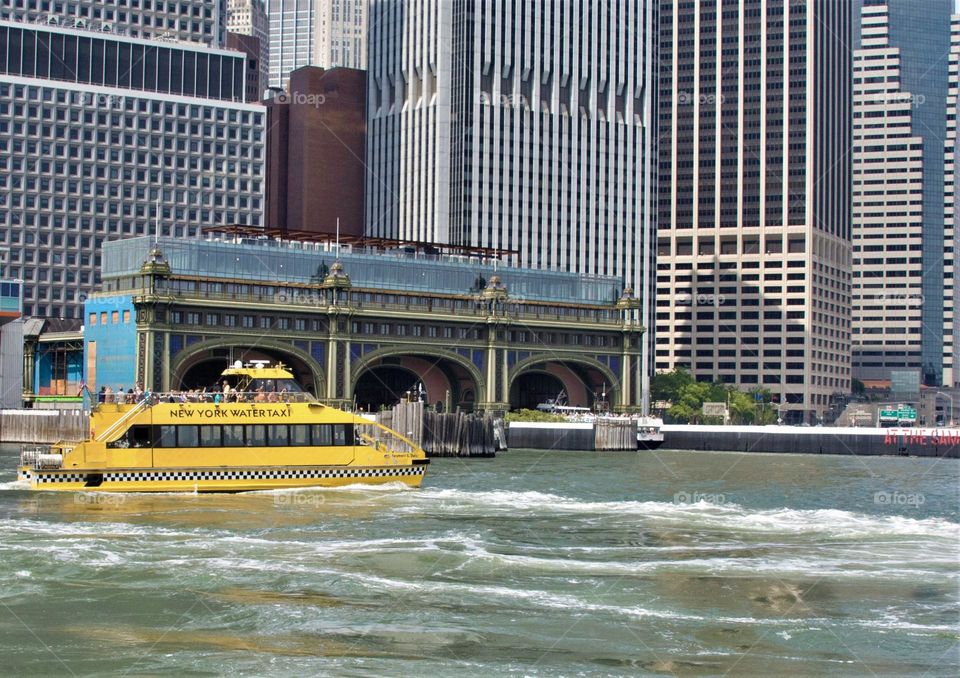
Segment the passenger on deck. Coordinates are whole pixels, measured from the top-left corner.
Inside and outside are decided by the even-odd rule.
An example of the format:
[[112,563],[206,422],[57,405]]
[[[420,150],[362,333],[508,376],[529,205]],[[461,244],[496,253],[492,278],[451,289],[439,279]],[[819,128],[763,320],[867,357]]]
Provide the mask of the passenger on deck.
[[222,384],[223,388],[222,390],[223,394],[223,402],[231,402],[232,398],[231,396],[232,390],[228,382],[225,379]]

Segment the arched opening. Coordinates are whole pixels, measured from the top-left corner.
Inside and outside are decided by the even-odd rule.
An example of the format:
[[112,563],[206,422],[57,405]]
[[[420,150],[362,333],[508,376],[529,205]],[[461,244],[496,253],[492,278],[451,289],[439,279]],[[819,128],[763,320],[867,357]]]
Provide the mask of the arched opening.
[[424,354],[393,353],[379,356],[373,356],[357,366],[354,376],[354,396],[357,407],[378,409],[382,405],[392,405],[399,401],[409,389],[422,389],[425,401],[429,406],[445,411],[472,411],[478,387],[476,371],[455,359]]
[[529,371],[519,376],[511,385],[510,402],[512,409],[536,409],[538,404],[544,403],[550,400],[555,400],[561,392],[565,390],[563,382],[557,377],[546,372],[536,371]]
[[588,362],[571,360],[567,361],[548,360],[520,365],[518,370],[512,377],[509,395],[511,409],[527,408],[532,409],[548,400],[555,400],[562,390],[567,405],[575,407],[588,407],[603,411],[611,409],[615,404],[616,384],[606,369]]
[[313,369],[302,359],[294,355],[272,348],[218,347],[200,351],[183,363],[178,370],[179,374],[174,374],[170,386],[172,390],[206,389],[210,390],[217,389],[222,371],[237,360],[247,363],[254,360],[265,360],[272,364],[283,363],[293,374],[296,381],[308,392],[316,396],[318,392]]
[[[419,376],[413,371],[397,366],[378,366],[364,371],[358,380],[354,392],[354,400],[357,408],[363,411],[372,412],[379,411],[382,406],[391,406],[401,400],[407,393],[416,390],[420,380]],[[427,398],[431,397],[428,391]]]

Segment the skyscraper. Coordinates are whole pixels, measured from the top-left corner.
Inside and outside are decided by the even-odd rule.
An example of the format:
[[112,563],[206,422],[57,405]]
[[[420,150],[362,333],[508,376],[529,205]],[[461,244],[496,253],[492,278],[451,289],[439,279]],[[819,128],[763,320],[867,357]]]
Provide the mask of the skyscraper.
[[853,376],[860,379],[890,381],[892,372],[913,371],[928,385],[940,385],[951,378],[953,357],[953,230],[945,206],[945,150],[952,0],[867,0],[857,3],[862,12],[855,62],[855,132],[854,193]]
[[786,420],[811,420],[829,407],[832,396],[850,389],[850,178],[852,70],[851,3],[828,0],[793,2],[786,0],[660,0],[659,196],[656,345],[656,369],[688,368],[698,380],[718,380],[742,388],[765,387],[781,400]]
[[244,102],[245,56],[199,43],[148,40],[74,26],[0,21],[0,184],[8,188],[0,194],[0,246],[10,247],[7,274],[23,279],[23,311],[25,315],[79,318],[85,295],[97,287],[101,244],[106,240],[156,232],[178,236],[194,235],[202,224],[262,224],[264,180],[264,107]]
[[303,66],[313,65],[328,69],[339,67],[366,69],[368,0],[270,0],[269,14],[271,54],[270,83],[271,87],[286,87],[291,72]]
[[316,24],[315,0],[269,0],[268,17],[270,26],[269,35],[270,68],[269,83],[270,87],[285,88],[291,72],[296,69],[313,63],[315,50]]
[[862,4],[858,45],[855,57],[854,85],[853,376],[859,379],[889,381],[897,372],[913,372],[929,385],[941,385],[944,368],[952,365],[952,324],[953,284],[945,275],[954,262],[945,260],[945,239],[953,237],[945,212],[944,140],[947,122],[946,102],[952,0],[869,0]]
[[315,65],[328,69],[336,67],[343,67],[362,70],[366,68],[367,44],[367,10],[368,0],[317,0],[316,11],[317,38],[315,52]]
[[956,281],[956,275],[960,268],[960,252],[956,247],[958,228],[960,224],[960,211],[956,207],[956,198],[960,193],[960,176],[957,171],[960,158],[960,140],[957,133],[957,117],[960,112],[960,15],[953,15],[951,19],[951,45],[949,61],[949,82],[946,112],[947,122],[944,160],[944,208],[945,212],[944,235],[945,266],[944,355],[944,368],[943,385],[960,389],[960,365],[958,361],[957,351],[960,347],[960,288]]
[[263,90],[268,86],[270,67],[269,49],[270,45],[269,34],[270,27],[266,11],[265,0],[228,0],[227,30],[231,33],[255,37],[259,42],[259,55],[257,59],[257,65],[260,75],[257,98],[263,97]]
[[369,235],[514,250],[519,265],[617,276],[644,292],[651,266],[656,134],[652,108],[655,65],[654,2],[492,4],[487,6],[431,0],[403,3],[380,0],[371,3],[368,70],[367,231]]

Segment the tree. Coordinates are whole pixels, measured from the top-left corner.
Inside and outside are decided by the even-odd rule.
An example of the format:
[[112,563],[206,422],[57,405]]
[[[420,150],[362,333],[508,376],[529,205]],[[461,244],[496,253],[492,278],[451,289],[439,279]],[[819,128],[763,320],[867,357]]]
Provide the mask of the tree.
[[677,399],[682,388],[687,385],[694,383],[693,377],[687,371],[682,368],[677,368],[672,371],[657,373],[652,377],[650,388],[651,399],[655,401],[665,401],[673,403]]

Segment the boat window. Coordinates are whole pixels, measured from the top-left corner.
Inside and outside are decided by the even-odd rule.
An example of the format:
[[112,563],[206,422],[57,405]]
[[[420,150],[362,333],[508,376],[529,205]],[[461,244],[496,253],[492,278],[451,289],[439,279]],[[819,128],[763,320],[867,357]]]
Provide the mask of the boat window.
[[266,425],[260,424],[246,426],[246,445],[252,447],[265,447],[268,443]]
[[334,432],[334,445],[347,445],[349,440],[352,444],[352,426],[348,425],[338,424],[333,426]]
[[[232,447],[244,445],[244,425],[223,425],[223,445]],[[210,435],[215,435],[212,431]],[[208,443],[204,443],[205,447]]]
[[177,427],[170,425],[163,425],[158,427],[157,428],[156,447],[172,448],[177,446],[176,434],[177,432]]
[[142,448],[151,446],[151,427],[147,426],[135,426],[131,428],[130,437],[130,441],[131,447]]
[[221,426],[206,425],[204,426],[200,426],[200,447],[218,447],[222,446]]
[[295,446],[310,446],[310,425],[301,424],[299,425],[292,425],[289,427],[290,431],[290,445]]
[[280,424],[282,425],[270,425],[267,439],[267,443],[271,446],[286,446],[289,444],[288,437],[288,426]]
[[332,426],[328,425],[311,425],[311,429],[312,445],[317,446],[328,446],[333,444]]
[[177,426],[177,446],[182,448],[187,447],[198,447],[199,443],[198,426],[194,425]]

